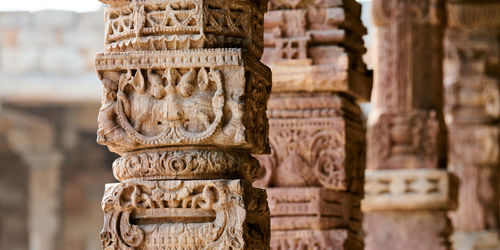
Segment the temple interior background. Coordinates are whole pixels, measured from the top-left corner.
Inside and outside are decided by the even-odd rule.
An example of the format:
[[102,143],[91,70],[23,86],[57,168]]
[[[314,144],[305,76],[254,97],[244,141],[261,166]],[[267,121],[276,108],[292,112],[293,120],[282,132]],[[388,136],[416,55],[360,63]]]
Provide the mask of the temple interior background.
[[[118,156],[96,142],[97,120],[101,97],[101,84],[95,73],[94,62],[96,52],[104,51],[103,38],[104,25],[102,9],[90,12],[78,12],[63,10],[3,11],[0,6],[0,249],[11,250],[58,250],[65,249],[84,250],[101,249],[99,234],[103,221],[101,206],[104,184],[115,182],[111,169],[112,163]],[[369,69],[374,69],[377,62],[373,57],[373,50],[376,43],[374,35],[376,28],[372,23],[371,11],[372,3],[368,1],[359,1],[362,5],[362,21],[369,33],[363,37],[368,52],[362,57]],[[456,249],[500,249],[493,244],[483,248],[473,246],[473,240],[463,240],[455,244]],[[360,103],[366,121],[371,109],[370,103]],[[379,228],[391,227],[381,222]]]

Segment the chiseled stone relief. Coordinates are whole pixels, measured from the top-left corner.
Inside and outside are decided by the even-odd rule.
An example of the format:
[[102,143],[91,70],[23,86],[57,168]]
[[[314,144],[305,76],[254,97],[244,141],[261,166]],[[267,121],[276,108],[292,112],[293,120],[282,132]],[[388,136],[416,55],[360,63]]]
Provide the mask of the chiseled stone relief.
[[96,69],[103,86],[102,106],[99,112],[97,141],[121,156],[113,164],[113,174],[121,183],[107,185],[102,204],[105,218],[101,239],[104,249],[267,249],[270,243],[270,218],[265,189],[253,188],[250,184],[261,175],[259,163],[251,154],[269,153],[267,105],[271,88],[271,70],[259,61],[263,51],[263,19],[268,1],[188,0],[159,1],[155,0],[102,0],[105,4],[106,30],[105,34],[106,52],[96,55]]
[[263,172],[253,185],[268,188],[271,217],[271,249],[363,249],[361,224],[362,218],[360,204],[363,194],[365,159],[365,134],[361,111],[356,101],[369,101],[371,89],[371,75],[361,57],[366,51],[362,38],[366,31],[360,20],[361,5],[353,0],[331,0],[309,1],[270,0],[270,12],[264,15],[264,43],[263,62],[271,68],[273,79],[272,93],[267,112],[270,127],[269,142],[272,155],[258,156]]

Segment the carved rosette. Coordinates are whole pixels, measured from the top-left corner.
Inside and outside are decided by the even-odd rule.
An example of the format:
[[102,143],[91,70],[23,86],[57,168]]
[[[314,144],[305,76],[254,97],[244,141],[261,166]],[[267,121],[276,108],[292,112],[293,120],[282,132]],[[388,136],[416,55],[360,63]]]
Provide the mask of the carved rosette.
[[263,51],[263,19],[268,0],[100,0],[105,3],[106,28],[105,35],[106,52],[98,54],[95,63],[98,76],[102,83],[103,94],[98,119],[97,141],[121,156],[113,164],[114,175],[121,183],[107,185],[102,204],[105,220],[101,237],[103,249],[270,249],[270,217],[265,190],[251,187],[251,183],[260,175],[260,164],[251,154],[270,153],[266,109],[271,89],[271,70],[259,61]]

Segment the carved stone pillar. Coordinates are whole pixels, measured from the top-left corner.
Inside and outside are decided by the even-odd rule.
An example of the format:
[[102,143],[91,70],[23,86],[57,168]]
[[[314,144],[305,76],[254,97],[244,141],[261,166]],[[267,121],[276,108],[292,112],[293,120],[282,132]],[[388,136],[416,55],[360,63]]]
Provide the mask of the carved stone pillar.
[[371,112],[368,123],[368,156],[365,191],[365,199],[362,203],[363,212],[365,212],[364,229],[366,233],[366,249],[374,250],[401,249],[450,249],[449,238],[451,226],[446,213],[456,205],[455,200],[457,180],[446,171],[446,131],[442,112],[443,98],[442,70],[443,48],[443,35],[445,15],[444,0],[420,0],[416,1],[398,0],[374,0],[372,5],[374,23],[377,27],[376,34],[376,63]]
[[463,250],[482,249],[500,249],[500,242],[498,232],[500,225],[499,214],[500,197],[499,180],[500,155],[499,151],[500,85],[500,1],[476,1],[455,0],[447,2],[448,26],[445,36],[445,63],[446,111],[449,134],[450,151],[449,156],[449,167],[460,179],[459,205],[457,211],[450,215],[455,229],[454,240],[455,249]]
[[113,163],[114,175],[121,183],[107,185],[102,204],[105,217],[101,238],[104,249],[268,249],[270,240],[269,215],[265,190],[251,187],[251,182],[259,175],[260,167],[258,161],[250,155],[269,152],[266,106],[271,88],[271,70],[259,61],[263,50],[263,15],[267,8],[267,0],[179,0],[165,1],[143,0],[102,0],[105,4],[107,52],[97,55],[96,68],[103,85],[102,106],[99,113],[98,142],[122,156]]
[[255,184],[267,188],[271,215],[271,249],[363,249],[363,240],[360,234],[362,217],[360,204],[363,194],[365,159],[365,134],[359,106],[356,102],[369,100],[371,89],[371,75],[361,58],[365,50],[362,37],[367,32],[360,19],[361,7],[355,0],[329,1],[290,1],[270,0],[270,11],[265,15],[264,31],[264,62],[271,67],[273,75],[273,93],[269,102],[270,135],[271,155],[258,157],[266,173]]

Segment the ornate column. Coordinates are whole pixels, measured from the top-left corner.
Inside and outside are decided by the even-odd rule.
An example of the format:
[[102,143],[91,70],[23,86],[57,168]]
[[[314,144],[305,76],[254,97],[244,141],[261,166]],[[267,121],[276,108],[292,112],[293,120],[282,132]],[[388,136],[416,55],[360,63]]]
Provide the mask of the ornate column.
[[446,169],[446,131],[442,112],[443,98],[442,72],[444,19],[445,15],[444,0],[420,0],[416,1],[398,0],[374,0],[372,6],[374,23],[377,27],[376,40],[376,59],[374,86],[372,100],[372,110],[368,123],[368,157],[365,190],[365,199],[361,205],[365,213],[364,228],[366,235],[366,249],[372,250],[403,249],[450,249],[449,236],[452,228],[446,212],[456,206],[455,196],[457,181]]
[[98,142],[122,156],[113,163],[113,173],[120,183],[106,185],[102,206],[105,216],[104,227],[101,233],[103,249],[268,249],[270,236],[268,209],[265,190],[251,187],[251,182],[258,176],[260,168],[258,161],[250,155],[269,152],[266,106],[271,88],[271,70],[259,61],[263,48],[263,15],[267,8],[267,0],[245,0],[241,1],[223,0],[102,0],[105,4],[107,52],[96,55],[96,68],[103,85],[102,106],[99,113]]
[[484,249],[500,249],[500,242],[498,232],[500,224],[499,218],[500,212],[499,207],[500,197],[499,180],[500,155],[499,151],[500,85],[500,1],[478,1],[452,0],[447,3],[448,25],[445,36],[445,63],[446,111],[449,134],[450,151],[449,156],[449,167],[460,179],[459,205],[457,211],[450,215],[455,229],[453,240],[456,249],[461,250]]
[[363,240],[360,234],[362,217],[360,204],[363,194],[365,159],[365,132],[358,102],[369,100],[371,89],[371,76],[361,58],[365,50],[362,37],[367,32],[360,19],[361,7],[355,0],[290,1],[270,0],[270,11],[265,15],[264,31],[264,62],[271,67],[273,74],[273,93],[269,102],[270,135],[271,155],[258,157],[266,173],[255,184],[267,188],[271,217],[271,249],[363,249]]

